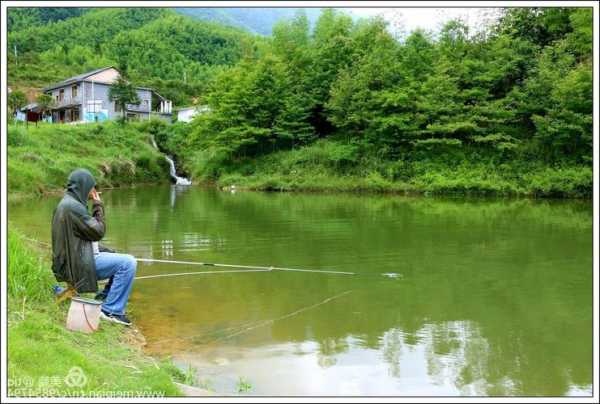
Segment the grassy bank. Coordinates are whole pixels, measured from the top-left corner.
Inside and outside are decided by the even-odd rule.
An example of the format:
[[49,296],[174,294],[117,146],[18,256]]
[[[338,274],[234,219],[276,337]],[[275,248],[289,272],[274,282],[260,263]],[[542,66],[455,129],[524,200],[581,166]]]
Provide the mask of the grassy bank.
[[[14,229],[10,228],[8,239],[8,362],[9,395],[25,396],[85,394],[89,396],[131,395],[144,396],[181,395],[173,380],[183,380],[185,376],[168,361],[158,361],[143,354],[132,342],[134,331],[115,324],[102,323],[99,331],[90,335],[67,331],[64,326],[68,304],[56,305],[50,287],[56,283],[51,272],[46,250],[39,250]],[[64,379],[74,367],[80,367],[87,380],[82,386],[69,386]]]
[[69,172],[78,167],[85,167],[91,170],[101,187],[109,187],[169,181],[167,161],[151,146],[150,137],[154,136],[162,148],[177,157],[178,167],[197,182],[215,183],[219,186],[235,185],[240,188],[273,191],[354,192],[386,192],[403,193],[513,195],[544,197],[590,198],[593,190],[593,173],[591,165],[561,163],[552,165],[526,156],[486,154],[475,149],[468,151],[445,150],[417,152],[395,160],[389,160],[379,155],[377,150],[367,150],[336,140],[320,140],[310,145],[289,150],[283,150],[251,158],[231,158],[199,148],[191,142],[192,125],[180,123],[170,126],[156,120],[123,124],[109,122],[100,124],[70,125],[43,124],[29,127],[10,125],[8,132],[8,186],[10,199],[62,190]]
[[23,123],[9,125],[7,143],[7,162],[9,198],[14,199],[64,189],[68,174],[74,169],[80,167],[88,168],[96,178],[100,187],[112,187],[142,183],[168,182],[168,166],[166,161],[151,145],[149,136],[142,124],[118,124],[113,121],[97,124],[68,125],[48,124],[30,125],[26,128]]
[[309,146],[269,154],[253,159],[243,159],[229,160],[201,152],[184,154],[181,159],[186,169],[196,178],[214,182],[221,186],[232,186],[256,190],[293,191],[341,191],[452,194],[519,195],[525,196],[587,198],[591,197],[593,188],[593,174],[591,165],[550,165],[523,159],[498,159],[482,157],[475,154],[458,156],[443,152],[435,155],[411,156],[402,160],[391,161],[380,158],[376,154],[361,153],[354,147],[333,141],[321,140]]

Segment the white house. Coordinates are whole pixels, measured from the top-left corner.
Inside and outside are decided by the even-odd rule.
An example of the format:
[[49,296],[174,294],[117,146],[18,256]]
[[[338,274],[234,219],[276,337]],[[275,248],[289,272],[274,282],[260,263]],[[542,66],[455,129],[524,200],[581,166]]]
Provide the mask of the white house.
[[183,122],[191,122],[194,116],[198,114],[207,112],[209,110],[208,106],[202,105],[196,105],[198,106],[193,106],[181,108],[177,110],[177,120]]
[[54,99],[54,105],[51,112],[53,122],[91,122],[117,118],[125,115],[131,119],[148,119],[156,117],[170,122],[172,105],[171,101],[166,99],[152,89],[144,87],[134,87],[141,103],[136,105],[126,104],[126,111],[121,111],[120,106],[110,99],[109,95],[111,86],[116,82],[121,75],[116,68],[110,66],[68,78],[60,82],[45,88],[43,91]]

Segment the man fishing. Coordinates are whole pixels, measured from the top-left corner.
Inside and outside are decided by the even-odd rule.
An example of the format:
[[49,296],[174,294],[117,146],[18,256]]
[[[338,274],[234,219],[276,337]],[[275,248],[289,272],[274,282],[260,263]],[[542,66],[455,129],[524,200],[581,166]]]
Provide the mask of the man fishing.
[[[125,310],[135,276],[137,264],[133,256],[125,254],[118,254],[111,250],[100,245],[99,241],[103,238],[106,230],[103,203],[95,187],[96,181],[87,169],[77,169],[68,176],[67,190],[54,212],[52,223],[52,242],[53,258],[52,269],[57,280],[66,282],[79,293],[98,292],[97,280],[110,279],[104,290],[95,297],[104,300],[101,310],[101,318],[124,325],[131,325],[131,321],[125,316]],[[87,203],[90,198],[92,202],[92,215],[88,213]]]

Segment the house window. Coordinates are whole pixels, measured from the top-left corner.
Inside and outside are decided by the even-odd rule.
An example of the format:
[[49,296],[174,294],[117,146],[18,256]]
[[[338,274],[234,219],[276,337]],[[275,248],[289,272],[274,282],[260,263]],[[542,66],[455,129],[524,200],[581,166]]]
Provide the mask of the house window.
[[148,107],[149,103],[147,99],[146,99],[144,100],[143,101],[143,106],[146,110]]
[[100,100],[88,100],[86,109],[85,114],[85,120],[88,121],[96,121],[98,117],[98,115],[102,114],[106,114],[106,110],[102,111],[102,101]]
[[78,87],[79,86],[76,85],[72,86],[72,98],[73,98],[77,97],[78,91]]
[[59,90],[59,101],[63,101],[64,99],[64,89],[60,89],[62,90]]

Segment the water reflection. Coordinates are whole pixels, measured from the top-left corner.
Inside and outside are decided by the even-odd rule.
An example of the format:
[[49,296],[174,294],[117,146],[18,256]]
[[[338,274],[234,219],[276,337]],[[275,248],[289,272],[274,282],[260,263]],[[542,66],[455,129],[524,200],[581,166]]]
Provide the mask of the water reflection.
[[175,208],[175,204],[176,202],[177,196],[185,192],[189,189],[189,185],[172,184],[170,188],[170,206],[173,210]]
[[165,258],[174,256],[173,255],[173,240],[162,240],[161,243],[161,249],[162,257],[166,257]]
[[[149,258],[329,269],[356,272],[356,277],[274,272],[167,278],[136,283],[132,301],[135,318],[148,339],[148,351],[174,355],[179,362],[197,365],[202,379],[210,378],[219,392],[233,393],[240,375],[251,382],[255,394],[524,395],[590,394],[592,375],[592,211],[590,202],[562,202],[519,200],[454,200],[374,196],[223,193],[192,188],[180,193],[169,187],[106,192],[109,244],[121,251]],[[49,220],[55,201],[33,208],[25,204],[9,208],[9,219],[32,234],[49,239]],[[182,269],[160,264],[139,266],[139,275],[176,272]],[[299,311],[350,290],[349,294],[310,309]]]

